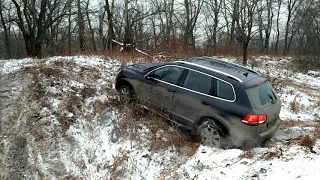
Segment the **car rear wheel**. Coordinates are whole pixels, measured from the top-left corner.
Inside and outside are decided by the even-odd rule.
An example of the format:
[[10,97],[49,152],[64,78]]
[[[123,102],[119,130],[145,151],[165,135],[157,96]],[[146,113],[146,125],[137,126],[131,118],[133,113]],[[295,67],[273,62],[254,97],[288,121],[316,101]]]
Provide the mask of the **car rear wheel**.
[[127,85],[123,85],[119,88],[119,92],[120,100],[121,102],[127,104],[131,103],[133,101],[134,93],[132,89],[132,88]]
[[226,137],[226,133],[212,120],[206,120],[208,121],[204,121],[198,128],[198,136],[202,144],[206,146],[214,147],[218,148],[223,147],[224,142],[225,144]]

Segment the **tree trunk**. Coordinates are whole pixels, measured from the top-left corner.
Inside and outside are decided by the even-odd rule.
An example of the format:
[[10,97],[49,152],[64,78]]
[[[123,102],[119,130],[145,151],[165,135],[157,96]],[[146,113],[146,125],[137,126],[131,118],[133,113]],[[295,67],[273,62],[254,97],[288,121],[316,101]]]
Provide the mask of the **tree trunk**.
[[125,0],[125,7],[124,11],[125,23],[124,42],[123,41],[124,45],[123,50],[127,52],[129,52],[133,50],[133,39],[132,28],[131,24],[129,20],[129,0]]
[[99,44],[101,48],[102,45],[102,49],[105,50],[106,46],[105,45],[106,43],[105,42],[104,29],[103,27],[104,23],[105,11],[104,11],[100,14],[99,15],[99,39],[100,39]]
[[190,17],[190,7],[189,9],[190,2],[188,0],[184,0],[184,4],[186,12],[186,26],[184,32],[185,30],[184,35],[184,41],[185,45],[189,45],[190,41],[190,35],[191,37],[190,32],[191,34],[190,30],[191,26]]
[[239,0],[235,0],[234,3],[233,11],[232,16],[231,30],[230,35],[230,39],[229,43],[232,44],[234,44],[235,40],[235,34],[236,22],[238,21],[239,17]]
[[79,0],[77,0],[78,15],[78,19],[79,33],[79,39],[80,51],[84,51],[86,50],[85,46],[84,31],[84,25],[83,16],[81,10],[81,1]]
[[284,47],[284,55],[287,55],[289,49],[288,46],[288,39],[289,31],[289,27],[291,16],[291,11],[289,8],[288,12],[289,10],[289,13],[285,28],[285,39],[284,44],[285,42]]
[[72,53],[71,40],[71,34],[72,36],[71,31],[71,24],[72,26],[71,17],[71,10],[72,0],[69,0],[68,9],[69,14],[68,17],[68,54],[70,57]]
[[263,31],[264,27],[263,29],[262,11],[260,11],[258,15],[258,22],[259,38],[259,53],[262,53],[264,50],[264,42],[263,35]]
[[280,28],[279,24],[280,16],[280,11],[282,3],[282,0],[278,0],[278,4],[277,17],[276,23],[277,29],[276,39],[275,46],[275,54],[278,55],[278,47],[280,36]]
[[263,48],[265,53],[268,54],[269,52],[270,34],[271,36],[272,24],[274,15],[272,11],[272,0],[267,0],[267,15],[268,21],[267,26],[265,30],[265,37],[264,48]]
[[4,19],[3,15],[2,0],[0,0],[0,18],[1,22],[4,32],[5,39],[4,41],[7,55],[8,56],[6,57],[10,59],[11,58],[10,43],[9,39],[9,35],[8,31],[10,31],[10,29],[8,30],[6,23]]
[[90,32],[91,36],[91,40],[93,51],[97,51],[95,40],[94,33],[94,31],[91,25],[91,22],[89,14],[89,6],[88,8],[89,4],[89,0],[87,0],[86,9],[86,14],[88,22]]
[[[46,8],[48,0],[45,0],[41,1],[40,10],[39,15],[38,13],[38,18],[34,17],[33,18],[35,19],[29,19],[28,20],[29,16],[28,12],[25,6],[24,9],[24,16],[27,17],[26,20],[28,27],[29,33],[25,28],[24,19],[23,19],[20,5],[14,0],[12,0],[15,6],[17,11],[18,21],[18,25],[23,35],[25,43],[27,54],[27,56],[42,58],[42,45],[44,37],[46,27],[44,22],[46,15]],[[31,26],[31,22],[35,24],[35,26]],[[27,3],[28,2],[23,1],[23,3]],[[23,5],[27,6],[27,4]]]
[[[108,25],[108,32],[107,47],[110,51],[111,50],[113,49],[113,45],[112,40],[115,39],[114,25],[113,20],[113,11],[111,11],[110,7],[109,2],[110,1],[106,0],[106,4],[105,9],[107,11]],[[112,0],[112,10],[114,5],[114,0]]]
[[243,65],[245,65],[246,67],[247,63],[247,59],[248,49],[248,45],[249,44],[245,43],[243,45]]

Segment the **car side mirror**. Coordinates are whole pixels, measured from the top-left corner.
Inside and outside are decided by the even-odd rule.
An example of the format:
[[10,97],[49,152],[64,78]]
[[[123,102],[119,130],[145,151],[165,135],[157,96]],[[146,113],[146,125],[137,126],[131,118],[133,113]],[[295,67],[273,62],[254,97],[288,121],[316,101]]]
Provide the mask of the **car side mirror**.
[[146,79],[148,80],[152,80],[155,76],[155,74],[151,73],[150,74],[149,73],[147,77],[146,75]]
[[149,75],[144,78],[147,80],[151,80],[152,79],[150,75]]
[[155,83],[159,82],[155,79],[153,78],[157,77],[153,74],[150,74],[144,78],[147,80],[149,80]]

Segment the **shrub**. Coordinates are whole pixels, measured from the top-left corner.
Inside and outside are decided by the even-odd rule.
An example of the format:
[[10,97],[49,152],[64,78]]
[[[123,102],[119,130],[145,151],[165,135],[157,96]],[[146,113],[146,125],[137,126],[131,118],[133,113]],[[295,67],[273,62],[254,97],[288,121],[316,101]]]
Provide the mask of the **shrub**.
[[300,143],[299,144],[304,147],[306,147],[312,149],[316,142],[316,139],[312,137],[308,136],[310,135],[306,135],[304,136],[300,139]]
[[296,100],[297,96],[296,95],[294,99],[291,103],[290,101],[290,108],[293,112],[297,112],[298,110],[298,104]]
[[305,73],[309,70],[319,70],[320,68],[320,56],[299,56],[301,57],[296,57],[292,62],[293,68],[294,66],[297,71],[305,72]]

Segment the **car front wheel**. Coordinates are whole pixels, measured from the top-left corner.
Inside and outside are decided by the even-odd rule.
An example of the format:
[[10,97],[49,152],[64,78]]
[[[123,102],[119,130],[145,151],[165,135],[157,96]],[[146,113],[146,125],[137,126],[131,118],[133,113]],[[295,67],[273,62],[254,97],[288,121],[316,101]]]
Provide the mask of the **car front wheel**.
[[131,88],[127,85],[123,85],[119,88],[119,92],[120,100],[121,102],[127,104],[131,103],[133,100],[134,94],[132,88]]

